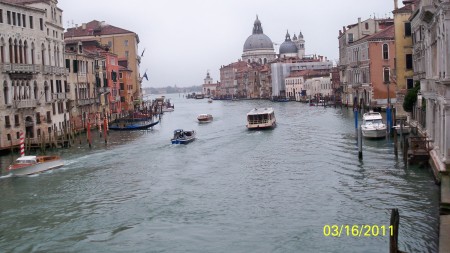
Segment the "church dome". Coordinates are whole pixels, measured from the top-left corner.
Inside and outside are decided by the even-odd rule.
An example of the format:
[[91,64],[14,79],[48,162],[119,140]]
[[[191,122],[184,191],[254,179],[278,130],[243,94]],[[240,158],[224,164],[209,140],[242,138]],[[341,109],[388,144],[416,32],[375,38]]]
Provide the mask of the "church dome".
[[244,52],[260,50],[272,50],[274,49],[273,44],[271,40],[267,35],[263,34],[263,30],[261,24],[261,23],[257,17],[254,23],[253,32],[253,34],[248,37],[244,44]]
[[268,49],[272,50],[274,49],[273,44],[270,38],[264,34],[254,34],[250,36],[249,36],[245,42],[244,45],[244,52],[258,50],[264,49]]
[[291,41],[289,33],[287,32],[285,41],[280,45],[280,50],[279,48],[280,54],[294,54],[298,52],[298,49],[296,45],[293,41]]

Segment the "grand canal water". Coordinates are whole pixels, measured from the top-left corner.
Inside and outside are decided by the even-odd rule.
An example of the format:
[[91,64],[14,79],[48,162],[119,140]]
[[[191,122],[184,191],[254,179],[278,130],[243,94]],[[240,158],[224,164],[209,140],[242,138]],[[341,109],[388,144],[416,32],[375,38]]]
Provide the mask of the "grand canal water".
[[[67,165],[61,169],[31,177],[12,178],[4,174],[0,180],[0,252],[388,252],[388,236],[366,237],[351,237],[343,233],[340,238],[326,237],[323,229],[325,225],[367,224],[389,226],[390,208],[398,208],[401,216],[399,239],[400,249],[410,252],[437,252],[439,191],[428,169],[415,167],[405,168],[401,159],[395,159],[392,142],[386,140],[374,141],[364,140],[364,160],[358,161],[352,112],[345,109],[317,108],[298,103],[272,103],[268,101],[214,101],[211,105],[205,100],[191,100],[180,98],[178,94],[172,96],[176,111],[164,114],[161,124],[146,132],[112,132],[107,147],[97,135],[92,151],[87,147],[84,138],[70,149],[59,151]],[[246,131],[246,113],[254,107],[274,107],[278,122],[277,128],[271,131]],[[169,145],[172,132],[175,128],[193,129],[198,132],[198,140],[186,146]],[[195,120],[199,113],[212,113],[214,122],[200,126]],[[13,157],[5,156],[0,159],[3,170],[10,163]]]

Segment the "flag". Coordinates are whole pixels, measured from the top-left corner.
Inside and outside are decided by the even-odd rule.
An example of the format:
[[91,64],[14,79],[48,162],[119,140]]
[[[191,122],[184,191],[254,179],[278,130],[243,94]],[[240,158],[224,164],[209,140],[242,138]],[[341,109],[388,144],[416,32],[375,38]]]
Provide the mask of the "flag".
[[145,47],[142,53],[141,52],[141,57],[143,57],[145,51]]
[[147,82],[148,81],[148,77],[146,71],[142,77],[143,78],[141,79],[146,78]]

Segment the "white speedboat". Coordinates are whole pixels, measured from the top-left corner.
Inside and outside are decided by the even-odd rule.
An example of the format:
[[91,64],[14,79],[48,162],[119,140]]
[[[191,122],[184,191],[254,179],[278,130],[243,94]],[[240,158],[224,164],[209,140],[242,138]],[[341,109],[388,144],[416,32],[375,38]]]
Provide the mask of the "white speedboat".
[[17,159],[15,163],[9,166],[8,171],[15,176],[24,176],[36,174],[61,167],[65,164],[64,163],[59,156],[22,156]]
[[382,117],[380,113],[371,111],[369,113],[365,113],[363,116],[363,122],[361,126],[362,131],[362,135],[367,138],[382,138],[386,137],[387,131],[386,133],[387,128],[385,124],[382,121]]
[[275,117],[273,108],[256,108],[252,110],[247,114],[247,127],[249,130],[254,129],[263,129],[274,128],[276,125],[276,119]]

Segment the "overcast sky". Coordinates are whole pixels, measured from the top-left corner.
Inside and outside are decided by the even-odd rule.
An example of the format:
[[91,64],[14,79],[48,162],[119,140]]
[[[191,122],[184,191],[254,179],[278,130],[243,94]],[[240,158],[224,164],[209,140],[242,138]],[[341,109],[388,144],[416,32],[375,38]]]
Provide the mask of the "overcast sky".
[[391,17],[394,6],[393,0],[282,0],[173,0],[169,1],[143,0],[113,1],[109,0],[60,0],[58,6],[62,9],[65,28],[95,20],[104,21],[109,24],[136,32],[140,37],[139,52],[146,48],[141,64],[141,76],[146,69],[149,80],[143,82],[143,87],[159,87],[171,85],[184,86],[198,85],[202,84],[208,69],[216,82],[220,77],[219,68],[241,58],[244,41],[251,35],[254,21],[258,14],[265,34],[275,43],[283,43],[287,29],[292,36],[302,31],[305,41],[306,54],[316,54],[325,56],[332,60],[338,60],[338,44],[337,37],[340,29],[345,25],[356,23],[359,16],[362,20],[372,17]]

